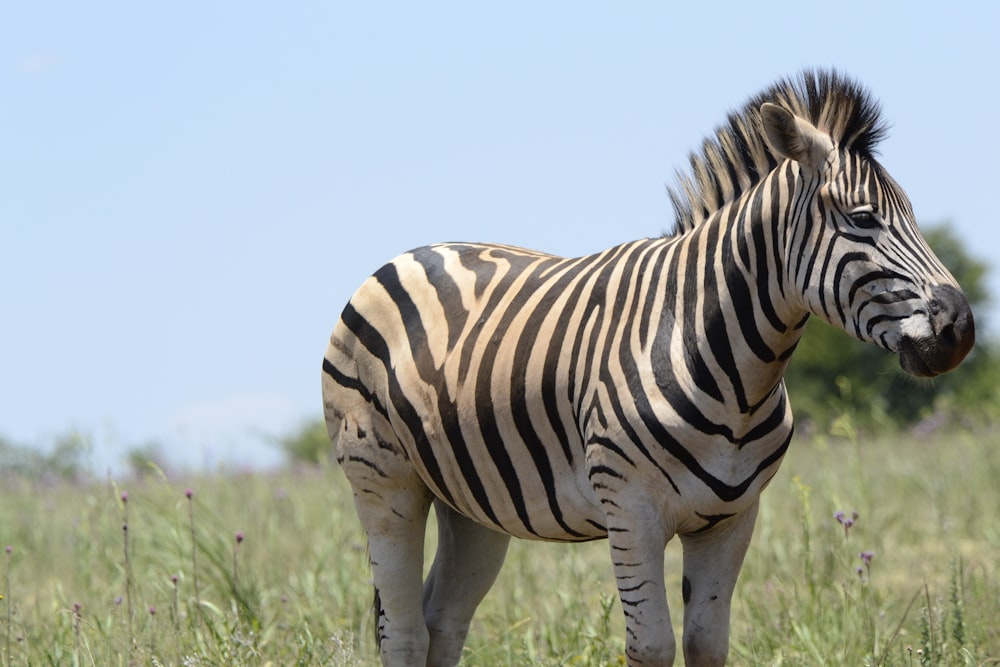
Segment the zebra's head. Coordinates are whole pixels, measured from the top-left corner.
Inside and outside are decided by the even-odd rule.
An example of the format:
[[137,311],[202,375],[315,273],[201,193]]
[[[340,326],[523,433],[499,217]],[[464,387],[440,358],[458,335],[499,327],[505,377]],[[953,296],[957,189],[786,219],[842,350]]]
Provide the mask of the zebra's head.
[[761,124],[774,153],[797,165],[803,214],[793,219],[792,229],[786,230],[786,265],[790,276],[801,288],[805,309],[858,338],[898,353],[902,369],[915,376],[934,376],[954,369],[972,348],[975,337],[974,320],[968,301],[955,280],[926,243],[918,229],[908,197],[872,155],[873,144],[885,131],[877,124],[877,111],[867,96],[853,86],[831,81],[822,112],[816,115],[821,127],[778,103],[764,102],[760,109]]
[[864,88],[835,72],[806,72],[799,79],[782,81],[749,100],[743,110],[730,115],[728,124],[718,129],[715,137],[705,142],[701,155],[692,155],[693,177],[682,178],[680,191],[672,191],[680,233],[698,225],[726,205],[744,197],[744,208],[759,211],[756,218],[772,220],[774,254],[768,253],[772,269],[782,274],[782,294],[794,311],[811,313],[857,337],[899,354],[901,368],[913,375],[931,377],[954,369],[974,345],[975,327],[969,304],[957,282],[931,250],[918,230],[908,197],[875,158],[874,148],[886,133],[879,107]]

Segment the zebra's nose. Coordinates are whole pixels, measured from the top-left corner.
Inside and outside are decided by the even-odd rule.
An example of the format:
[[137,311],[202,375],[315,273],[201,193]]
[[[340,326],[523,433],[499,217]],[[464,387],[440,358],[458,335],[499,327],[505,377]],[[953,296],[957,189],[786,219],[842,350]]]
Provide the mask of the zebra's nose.
[[972,348],[975,341],[975,329],[974,318],[967,299],[964,293],[952,286],[937,286],[932,291],[932,299],[930,303],[931,325],[938,339],[942,354],[950,357],[946,371],[955,368],[965,357]]
[[937,286],[932,289],[932,298],[928,304],[928,314],[933,334],[923,339],[903,339],[900,351],[900,364],[904,370],[913,375],[929,377],[949,372],[959,365],[973,347],[975,340],[975,327],[973,314],[964,293],[952,286]]

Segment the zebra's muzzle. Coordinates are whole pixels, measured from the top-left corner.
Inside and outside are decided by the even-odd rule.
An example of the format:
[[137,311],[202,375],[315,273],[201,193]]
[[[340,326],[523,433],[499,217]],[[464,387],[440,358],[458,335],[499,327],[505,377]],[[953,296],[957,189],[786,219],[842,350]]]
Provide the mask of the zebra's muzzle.
[[932,377],[951,371],[959,365],[973,347],[975,340],[975,327],[973,315],[965,295],[959,290],[951,286],[940,286],[933,289],[928,314],[933,334],[922,338],[903,337],[899,350],[900,367],[911,375],[922,377]]

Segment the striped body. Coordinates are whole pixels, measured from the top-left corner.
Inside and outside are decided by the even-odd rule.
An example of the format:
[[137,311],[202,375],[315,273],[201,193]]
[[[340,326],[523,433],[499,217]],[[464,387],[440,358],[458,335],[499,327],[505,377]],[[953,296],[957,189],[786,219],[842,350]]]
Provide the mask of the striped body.
[[[685,656],[689,665],[725,662],[731,594],[753,529],[759,494],[776,472],[792,436],[792,416],[782,377],[810,314],[898,354],[903,369],[925,377],[948,371],[960,362],[975,340],[972,314],[954,280],[920,238],[906,196],[872,157],[871,148],[881,135],[876,111],[862,90],[834,74],[807,75],[797,84],[784,82],[751,101],[692,161],[692,174],[672,196],[679,215],[675,236],[626,243],[595,255],[569,259],[507,246],[453,243],[418,248],[383,265],[353,296],[334,329],[322,368],[326,423],[369,539],[379,611],[377,630],[384,664],[457,664],[472,615],[500,569],[509,537],[573,542],[607,537],[626,621],[628,664],[671,664],[675,650],[663,584],[663,546],[676,534],[684,544]],[[431,503],[439,519],[438,551],[426,582],[421,583],[424,524]]]
[[[509,247],[466,244],[439,245],[418,249],[381,268],[359,291],[334,334],[334,359],[374,357],[357,366],[359,384],[382,389],[372,402],[385,408],[379,428],[396,436],[425,484],[437,496],[466,516],[517,537],[576,542],[606,536],[607,522],[600,495],[613,495],[627,475],[664,477],[673,494],[665,494],[665,516],[675,516],[676,533],[700,530],[719,516],[738,513],[775,471],[792,429],[782,384],[760,388],[748,399],[738,369],[718,367],[714,377],[704,359],[711,350],[691,350],[692,367],[675,368],[663,355],[663,349],[709,341],[685,335],[685,320],[664,304],[677,301],[690,239],[652,239],[622,245],[597,255],[569,260]],[[627,423],[632,449],[616,446],[607,432],[609,420],[616,431]],[[734,415],[728,405],[739,397],[746,409]],[[693,422],[699,428],[696,451],[690,448]],[[625,312],[640,312],[621,328]],[[592,477],[601,478],[596,492]]]

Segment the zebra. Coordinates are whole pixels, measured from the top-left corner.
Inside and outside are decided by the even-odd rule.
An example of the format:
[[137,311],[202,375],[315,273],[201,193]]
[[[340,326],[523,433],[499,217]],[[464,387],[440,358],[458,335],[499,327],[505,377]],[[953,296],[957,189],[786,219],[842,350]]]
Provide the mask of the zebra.
[[[876,159],[875,148],[887,131],[879,105],[865,87],[836,70],[808,70],[776,82],[730,115],[690,158],[690,168],[668,192],[677,215],[674,234],[629,242],[585,257],[567,258],[505,245],[447,242],[407,251],[380,268],[354,293],[335,326],[321,367],[325,422],[367,538],[375,590],[377,639],[383,665],[457,665],[475,609],[497,578],[511,537],[564,542],[607,539],[626,627],[626,658],[628,665],[671,665],[677,653],[664,584],[664,548],[675,534],[682,543],[683,652],[687,665],[721,665],[728,656],[731,599],[757,516],[759,495],[773,478],[791,440],[794,423],[782,376],[811,315],[898,355],[904,372],[931,377],[955,369],[974,345],[975,328],[967,297],[918,232],[907,196]],[[438,544],[426,581],[422,581],[425,523],[432,504],[438,521]]]

